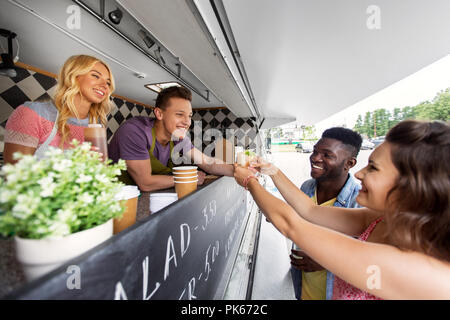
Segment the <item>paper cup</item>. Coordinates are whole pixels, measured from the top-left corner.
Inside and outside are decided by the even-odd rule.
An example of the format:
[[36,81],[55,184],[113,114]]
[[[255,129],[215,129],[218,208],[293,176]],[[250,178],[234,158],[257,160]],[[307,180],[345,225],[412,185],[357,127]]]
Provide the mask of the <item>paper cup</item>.
[[194,180],[196,181],[185,181],[187,182],[181,181],[175,181],[175,189],[178,195],[178,199],[180,199],[186,196],[191,193],[197,189],[197,184],[198,180]]
[[172,168],[173,174],[175,174],[192,173],[197,172],[198,167],[196,166],[180,166],[178,167],[174,167]]
[[124,186],[121,190],[116,196],[116,200],[121,201],[125,201],[125,210],[121,218],[117,218],[113,220],[114,225],[113,228],[113,233],[116,234],[131,226],[136,222],[136,218],[138,197],[141,194],[137,186]]
[[151,194],[150,195],[150,204],[149,208],[151,213],[155,213],[169,205],[174,202],[178,200],[178,195],[175,193],[153,193]]
[[187,181],[193,181],[198,180],[198,178],[195,174],[195,176],[181,177],[174,177],[174,181],[186,182]]
[[182,177],[197,176],[198,172],[196,171],[192,171],[194,172],[185,172],[181,173],[173,172],[173,175],[176,177]]
[[178,174],[174,174],[174,182],[181,181],[179,182],[196,181],[198,180],[198,176],[196,171],[195,173]]

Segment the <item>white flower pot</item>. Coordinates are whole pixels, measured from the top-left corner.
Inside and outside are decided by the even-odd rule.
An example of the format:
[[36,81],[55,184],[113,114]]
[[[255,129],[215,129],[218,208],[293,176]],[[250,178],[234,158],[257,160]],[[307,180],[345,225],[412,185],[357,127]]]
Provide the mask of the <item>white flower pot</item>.
[[53,270],[72,258],[78,256],[96,246],[111,237],[113,233],[113,218],[105,223],[96,227],[71,234],[65,237],[49,239],[26,239],[15,236],[16,255],[17,259],[22,264],[26,278],[30,281],[39,277]]

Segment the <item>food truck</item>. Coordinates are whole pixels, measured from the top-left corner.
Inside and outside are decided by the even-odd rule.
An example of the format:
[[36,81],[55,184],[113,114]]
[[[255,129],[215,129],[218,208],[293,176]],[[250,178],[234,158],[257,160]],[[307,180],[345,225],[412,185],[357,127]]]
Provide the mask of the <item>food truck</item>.
[[[260,155],[267,154],[264,130],[297,120],[307,125],[313,124],[374,93],[448,54],[450,50],[449,37],[448,1],[435,1],[432,7],[424,1],[402,4],[391,1],[312,1],[150,0],[61,0],[0,0],[0,21],[2,52],[0,83],[0,132],[2,136],[9,115],[26,101],[45,101],[52,98],[56,92],[58,70],[70,55],[81,54],[96,56],[108,63],[114,75],[116,84],[106,130],[108,142],[122,123],[135,116],[154,117],[153,109],[158,92],[162,88],[177,85],[188,88],[192,93],[193,124],[190,136],[196,147],[224,160],[234,162],[238,151],[249,149]],[[151,192],[141,192],[138,200],[136,223],[85,252],[32,279],[28,278],[16,258],[14,239],[0,238],[0,299],[168,299],[173,300],[212,299],[250,299],[257,254],[261,213],[248,193],[230,177],[207,176],[205,183],[192,193],[154,213],[150,212]]]

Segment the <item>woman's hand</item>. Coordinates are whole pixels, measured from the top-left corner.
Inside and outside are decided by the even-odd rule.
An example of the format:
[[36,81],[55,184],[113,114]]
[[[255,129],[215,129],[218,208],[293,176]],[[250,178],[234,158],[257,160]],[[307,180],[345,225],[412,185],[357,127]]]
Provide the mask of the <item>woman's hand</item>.
[[256,171],[253,169],[252,171],[252,168],[248,168],[242,167],[236,164],[234,164],[234,176],[237,183],[241,186],[245,187],[244,185],[244,181],[248,176],[252,176],[255,175]]
[[260,157],[256,157],[253,161],[250,162],[250,167],[254,168],[254,169],[262,174],[268,175],[271,176],[277,173],[279,169],[274,165],[271,163]]
[[101,162],[102,161],[105,161],[105,158],[103,153],[101,151],[100,153],[100,148],[92,145],[91,146],[90,150],[99,153],[100,157]]

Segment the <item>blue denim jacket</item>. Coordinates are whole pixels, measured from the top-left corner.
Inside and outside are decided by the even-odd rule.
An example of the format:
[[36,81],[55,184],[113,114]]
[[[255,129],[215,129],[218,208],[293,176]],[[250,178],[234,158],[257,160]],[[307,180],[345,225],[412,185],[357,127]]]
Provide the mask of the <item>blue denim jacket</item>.
[[[352,174],[349,174],[349,177],[338,195],[334,204],[335,207],[341,207],[352,208],[361,207],[356,203],[355,199],[361,187],[358,181],[354,178]],[[310,197],[314,196],[316,188],[316,181],[313,179],[309,179],[303,183],[300,189],[307,195]],[[334,275],[327,270],[326,299],[330,300],[332,296],[333,290]],[[301,295],[301,273],[299,280],[297,278],[298,283],[294,283],[295,288],[297,297]],[[301,271],[291,268],[296,271]]]

